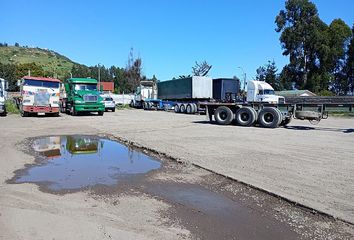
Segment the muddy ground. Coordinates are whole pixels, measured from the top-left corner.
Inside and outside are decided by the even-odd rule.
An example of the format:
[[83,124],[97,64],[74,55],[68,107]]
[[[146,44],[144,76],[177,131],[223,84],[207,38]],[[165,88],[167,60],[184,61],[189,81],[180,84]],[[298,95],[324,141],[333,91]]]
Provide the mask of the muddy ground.
[[[331,118],[313,126],[301,121],[293,121],[288,128],[270,129],[220,126],[207,123],[205,116],[193,116],[162,112],[150,112],[138,110],[124,110],[113,113],[107,113],[103,116],[84,116],[74,117],[63,115],[58,118],[23,118],[13,115],[0,119],[0,239],[354,239],[354,233],[354,194],[354,148],[354,119]],[[14,171],[24,168],[26,164],[34,164],[36,159],[24,144],[28,138],[42,136],[63,135],[78,134],[99,135],[144,148],[146,152],[162,159],[163,166],[160,170],[151,172],[144,177],[115,187],[101,187],[64,194],[51,193],[34,184],[12,184],[8,181],[14,177]],[[317,211],[342,219],[336,220]]]

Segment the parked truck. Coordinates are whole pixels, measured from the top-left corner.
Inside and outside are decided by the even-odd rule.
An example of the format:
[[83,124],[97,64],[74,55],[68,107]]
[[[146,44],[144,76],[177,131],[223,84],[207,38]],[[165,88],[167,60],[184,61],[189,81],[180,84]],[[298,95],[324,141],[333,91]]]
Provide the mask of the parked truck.
[[259,81],[250,81],[247,90],[247,98],[244,99],[241,95],[240,88],[240,83],[238,79],[230,78],[224,78],[212,79],[209,77],[200,77],[194,76],[189,78],[178,79],[160,82],[157,85],[157,93],[158,99],[147,99],[142,105],[144,109],[162,109],[160,108],[168,109],[173,108],[176,113],[188,113],[205,112],[207,103],[214,102],[254,102],[271,103],[275,104],[279,103],[284,103],[284,97],[274,95],[274,89],[267,83]]
[[7,112],[6,110],[5,101],[7,98],[7,91],[6,93],[7,85],[7,81],[4,79],[0,78],[0,115],[5,116],[6,116]]
[[157,86],[155,81],[141,81],[134,94],[134,96],[130,103],[130,107],[143,108],[145,102],[149,102],[149,100],[155,100],[157,97]]
[[104,114],[105,108],[103,100],[97,87],[97,80],[90,78],[70,78],[61,86],[60,97],[60,111],[65,112],[74,116],[78,115],[78,113],[87,112],[97,112],[99,116]]
[[22,117],[26,117],[32,115],[44,114],[46,115],[59,116],[59,86],[61,81],[57,79],[53,78],[35,77],[29,76],[25,76],[19,81],[20,91],[20,98],[18,99],[19,105],[19,109]]

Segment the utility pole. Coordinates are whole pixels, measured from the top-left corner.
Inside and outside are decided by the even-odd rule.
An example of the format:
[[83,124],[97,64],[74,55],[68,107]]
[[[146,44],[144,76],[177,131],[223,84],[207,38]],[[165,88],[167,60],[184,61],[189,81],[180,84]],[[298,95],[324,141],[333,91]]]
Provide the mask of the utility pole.
[[101,91],[100,78],[100,62],[98,65],[98,85],[99,91]]

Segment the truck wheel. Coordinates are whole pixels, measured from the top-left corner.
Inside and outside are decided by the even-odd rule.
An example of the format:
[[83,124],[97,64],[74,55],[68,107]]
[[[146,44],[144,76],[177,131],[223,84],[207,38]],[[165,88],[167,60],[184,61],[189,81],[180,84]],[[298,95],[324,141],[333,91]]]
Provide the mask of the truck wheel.
[[134,107],[134,103],[133,100],[131,100],[129,105],[132,109]]
[[142,106],[143,104],[143,109],[146,110],[147,110],[148,106],[147,107],[147,102],[143,102]]
[[147,107],[148,105],[148,110],[152,110],[153,108],[153,103],[152,102],[148,102]]
[[101,116],[103,116],[104,112],[105,111],[98,111],[98,115]]
[[75,106],[71,106],[71,111],[70,111],[72,116],[77,116],[77,113],[74,107]]
[[115,112],[115,108],[114,109],[113,107],[112,112]]
[[187,104],[186,111],[187,114],[191,114],[195,112],[193,111],[194,109],[192,105],[193,104]]
[[278,113],[279,117],[278,127],[279,125],[280,127],[280,123],[281,124],[283,120],[283,116],[281,111],[277,108],[275,108]]
[[275,128],[279,126],[279,123],[280,119],[279,113],[275,108],[271,107],[265,107],[259,112],[258,121],[261,126],[265,128]]
[[29,115],[29,113],[24,111],[20,111],[21,116],[24,117],[28,117]]
[[248,126],[246,127],[253,125],[253,124],[256,120],[256,115],[254,109],[249,107],[240,107],[236,112],[236,122],[241,126]]
[[220,106],[215,110],[214,115],[216,122],[221,125],[227,125],[231,123],[234,117],[233,118],[233,113],[231,109],[225,106]]
[[180,107],[180,113],[185,113],[186,109],[186,105],[185,104],[181,104]]
[[179,113],[180,112],[180,108],[178,104],[176,104],[175,103],[174,108],[175,113]]
[[198,108],[197,104],[194,103],[192,104],[193,108],[193,113],[197,113],[198,112]]

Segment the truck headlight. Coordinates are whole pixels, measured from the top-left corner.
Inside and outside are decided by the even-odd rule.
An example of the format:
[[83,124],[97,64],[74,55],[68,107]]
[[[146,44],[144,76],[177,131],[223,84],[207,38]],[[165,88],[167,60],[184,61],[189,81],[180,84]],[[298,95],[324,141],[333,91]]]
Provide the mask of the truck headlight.
[[22,101],[24,102],[22,103],[28,103],[32,101],[28,99],[26,99]]
[[59,104],[59,101],[53,101],[53,104]]
[[75,100],[74,102],[78,104],[83,103],[83,101],[79,100]]

